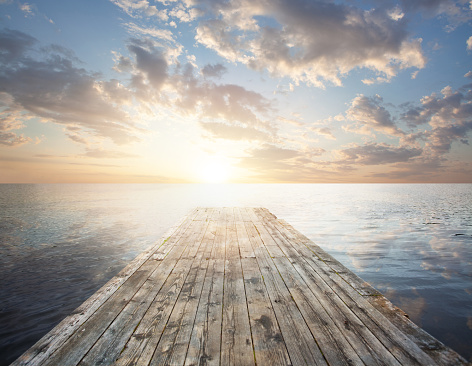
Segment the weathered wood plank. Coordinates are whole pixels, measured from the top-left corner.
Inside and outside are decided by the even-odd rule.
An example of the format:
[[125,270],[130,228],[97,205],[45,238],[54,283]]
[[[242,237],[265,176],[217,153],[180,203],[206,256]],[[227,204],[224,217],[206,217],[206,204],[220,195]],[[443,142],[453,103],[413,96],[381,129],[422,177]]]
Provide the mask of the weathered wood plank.
[[240,258],[238,239],[234,221],[234,213],[227,213],[227,222],[225,271],[223,308],[222,341],[221,362],[222,365],[255,365],[254,359],[248,312]]
[[[253,255],[252,248],[243,222],[238,222],[236,226],[242,260],[241,261],[243,272],[244,281],[247,298],[247,305],[250,319],[251,331],[254,347],[254,353],[257,363],[263,365],[272,365],[274,366],[291,364],[288,352],[276,318],[270,302],[266,287],[264,285],[257,261]],[[243,252],[251,252],[252,256],[243,256]],[[241,217],[240,210],[237,210],[236,218]]]
[[[215,259],[216,251],[221,257],[221,242],[224,243],[226,234],[225,228],[220,222],[210,221],[210,231],[214,236],[214,242],[213,247],[209,261],[200,301],[198,305],[197,313],[194,324],[185,361],[185,365],[220,365],[221,341],[222,308],[223,300],[224,266],[224,258]],[[221,216],[216,215],[212,218],[217,219]]]

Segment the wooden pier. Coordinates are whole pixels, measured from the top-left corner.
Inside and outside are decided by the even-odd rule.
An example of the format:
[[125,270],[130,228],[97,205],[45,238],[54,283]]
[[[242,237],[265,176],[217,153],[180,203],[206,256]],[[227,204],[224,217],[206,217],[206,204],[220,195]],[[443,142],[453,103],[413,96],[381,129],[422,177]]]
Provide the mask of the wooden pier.
[[383,296],[283,220],[278,219],[265,208],[198,208],[193,211],[154,247],[145,251],[82,305],[18,359],[12,365],[326,365],[455,365],[468,364],[463,358],[411,322],[401,310],[395,307]]

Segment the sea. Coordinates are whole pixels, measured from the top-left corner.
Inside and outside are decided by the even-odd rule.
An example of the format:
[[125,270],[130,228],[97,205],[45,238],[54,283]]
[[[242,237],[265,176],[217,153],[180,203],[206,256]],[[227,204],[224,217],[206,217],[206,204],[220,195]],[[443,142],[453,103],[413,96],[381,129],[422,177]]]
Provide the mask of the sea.
[[409,314],[411,320],[472,362],[472,184],[201,184],[1,184],[0,189],[0,365],[7,365],[13,361],[68,315],[144,250],[158,241],[168,229],[195,207],[234,206],[265,207],[278,217],[285,220],[385,295],[396,305]]

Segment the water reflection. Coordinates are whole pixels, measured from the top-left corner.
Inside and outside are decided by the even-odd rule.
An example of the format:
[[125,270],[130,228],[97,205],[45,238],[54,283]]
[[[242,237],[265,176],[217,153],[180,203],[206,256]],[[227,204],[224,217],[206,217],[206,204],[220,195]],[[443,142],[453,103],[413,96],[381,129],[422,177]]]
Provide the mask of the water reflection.
[[291,185],[287,184],[253,185],[144,185],[0,185],[0,275],[2,279],[0,292],[0,364],[8,364],[92,294],[139,253],[157,240],[170,227],[195,206],[265,206],[277,216],[286,220],[383,293],[429,332],[467,357],[472,358],[472,280],[472,185]]

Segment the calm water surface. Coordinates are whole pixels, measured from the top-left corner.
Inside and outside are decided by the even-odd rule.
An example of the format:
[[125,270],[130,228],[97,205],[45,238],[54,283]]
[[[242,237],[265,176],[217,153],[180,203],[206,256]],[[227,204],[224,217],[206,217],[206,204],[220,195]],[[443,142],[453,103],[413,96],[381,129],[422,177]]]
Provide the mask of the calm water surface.
[[468,359],[472,361],[472,184],[438,184],[424,185],[394,184],[220,185],[81,185],[0,185],[0,366],[9,364],[97,290],[142,251],[155,242],[184,215],[196,206],[263,206],[287,221],[383,293],[395,304],[407,312],[412,320]]

